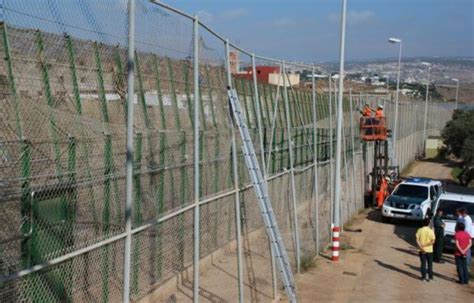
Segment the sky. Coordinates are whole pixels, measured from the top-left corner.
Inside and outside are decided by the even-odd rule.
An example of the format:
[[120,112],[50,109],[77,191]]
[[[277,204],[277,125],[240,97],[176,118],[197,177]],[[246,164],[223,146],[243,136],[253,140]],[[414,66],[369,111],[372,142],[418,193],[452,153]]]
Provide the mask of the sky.
[[[231,41],[256,54],[290,61],[319,62],[338,61],[339,52],[341,0],[161,0],[166,3],[190,14],[199,16],[200,20]],[[390,36],[403,39],[403,57],[474,57],[474,0],[348,0],[346,44],[346,60],[393,58],[398,57],[398,46],[386,42]],[[73,37],[115,45],[127,43],[127,0],[0,0],[0,18],[14,26],[32,28],[54,33],[68,32]],[[136,0],[137,48],[142,51],[155,51],[165,56],[186,57],[192,55],[192,23],[187,19],[162,9],[146,0]],[[209,51],[210,55],[222,59],[223,55],[223,44],[203,33],[203,42],[215,52]]]
[[[337,0],[179,0],[172,1],[162,1],[191,14],[197,14],[202,21],[230,40],[255,53],[290,60],[312,62],[335,61],[339,58],[339,45],[341,1]],[[469,57],[474,56],[474,0],[348,0],[347,14],[346,59],[357,60],[394,57],[398,56],[398,47],[387,42],[388,37],[395,37],[403,39],[403,56],[408,57],[428,56]]]

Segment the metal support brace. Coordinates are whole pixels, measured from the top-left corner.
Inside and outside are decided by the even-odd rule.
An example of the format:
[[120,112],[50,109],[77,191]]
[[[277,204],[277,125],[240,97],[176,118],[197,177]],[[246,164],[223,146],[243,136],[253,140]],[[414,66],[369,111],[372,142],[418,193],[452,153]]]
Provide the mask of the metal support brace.
[[289,161],[291,185],[292,196],[293,210],[294,235],[295,239],[296,249],[296,262],[297,272],[300,273],[300,252],[299,229],[297,210],[296,191],[294,169],[294,159],[293,150],[294,144],[292,140],[290,120],[290,112],[288,96],[287,85],[286,76],[285,78],[286,71],[286,67],[285,62],[282,62],[284,78],[283,76],[284,99],[285,103],[285,109],[287,120],[288,143],[289,155]]

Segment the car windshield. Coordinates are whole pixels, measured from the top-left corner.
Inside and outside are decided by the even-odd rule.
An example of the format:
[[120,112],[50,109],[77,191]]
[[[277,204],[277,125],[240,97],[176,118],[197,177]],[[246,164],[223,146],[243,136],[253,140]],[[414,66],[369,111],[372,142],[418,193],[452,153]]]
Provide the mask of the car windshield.
[[443,214],[442,218],[445,219],[451,220],[455,220],[457,219],[456,210],[463,207],[467,210],[467,212],[474,221],[474,203],[468,203],[459,201],[447,200],[440,200],[438,205],[438,209],[442,209],[443,210]]
[[402,184],[394,191],[393,195],[406,197],[421,198],[426,199],[428,196],[428,188],[423,186],[410,185],[406,184]]

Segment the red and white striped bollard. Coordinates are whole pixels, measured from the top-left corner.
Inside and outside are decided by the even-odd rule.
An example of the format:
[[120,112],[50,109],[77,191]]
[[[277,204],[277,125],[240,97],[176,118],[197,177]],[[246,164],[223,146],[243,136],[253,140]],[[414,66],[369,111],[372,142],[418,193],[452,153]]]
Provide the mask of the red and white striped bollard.
[[332,231],[332,261],[338,261],[339,259],[339,246],[340,248],[339,241],[340,227],[336,226],[333,226]]

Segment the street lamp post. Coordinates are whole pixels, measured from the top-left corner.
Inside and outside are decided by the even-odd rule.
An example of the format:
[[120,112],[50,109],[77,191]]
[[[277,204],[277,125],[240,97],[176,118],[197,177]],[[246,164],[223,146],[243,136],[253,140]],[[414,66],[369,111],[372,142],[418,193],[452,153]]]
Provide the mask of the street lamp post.
[[424,65],[428,67],[428,71],[426,89],[425,104],[424,117],[423,136],[423,145],[422,143],[423,151],[423,155],[426,147],[426,134],[427,122],[428,102],[429,94],[430,78],[431,64],[426,62],[422,62],[422,65]]
[[334,224],[332,236],[333,240],[332,251],[332,261],[339,261],[339,235],[341,223],[340,210],[341,186],[341,164],[342,144],[343,102],[343,92],[344,66],[345,46],[346,14],[347,0],[342,0],[341,21],[340,49],[339,58],[339,84],[337,108],[337,112],[336,116],[337,120],[336,127],[336,151],[335,174],[335,184],[334,209],[333,220]]
[[397,156],[397,152],[396,148],[397,144],[398,124],[399,99],[399,89],[400,75],[401,67],[402,45],[402,40],[397,38],[389,38],[389,42],[394,44],[398,43],[399,45],[398,71],[397,74],[396,96],[395,105],[395,112],[393,136],[394,159],[392,159],[392,164],[394,164],[393,160],[395,160]]

